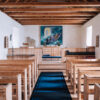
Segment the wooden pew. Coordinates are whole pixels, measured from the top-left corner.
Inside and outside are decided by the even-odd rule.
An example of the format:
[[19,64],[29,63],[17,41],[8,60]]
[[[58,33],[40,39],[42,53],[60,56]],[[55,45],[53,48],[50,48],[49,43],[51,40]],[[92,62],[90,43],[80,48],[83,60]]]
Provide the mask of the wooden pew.
[[16,90],[16,94],[12,94],[15,95],[16,99],[14,98],[12,99],[18,100],[22,100],[22,95],[21,82],[21,74],[19,74],[15,76],[12,75],[12,77],[10,76],[11,77],[5,76],[1,76],[0,79],[0,83],[1,85],[4,84],[12,83],[13,86],[11,87],[14,88]]
[[100,74],[99,76],[91,75],[90,76],[85,74],[84,77],[84,100],[89,100],[89,94],[94,94],[94,89],[89,89],[89,85],[94,85],[95,83],[99,83],[100,85]]
[[[83,67],[88,67],[92,66],[90,67],[96,66],[100,66],[99,63],[100,65],[100,60],[98,59],[70,59],[70,62],[69,66],[70,64],[69,70],[70,70],[69,74],[71,83],[74,87],[74,95],[76,92],[76,75],[78,68]],[[94,65],[97,64],[99,65]]]
[[[33,57],[27,57],[28,55],[26,56],[25,55],[22,55],[22,58],[21,55],[18,55],[16,56],[16,55],[13,55],[13,56],[8,57],[8,60],[28,60],[26,61],[28,63],[30,61],[30,63],[32,63],[32,66],[34,70],[33,72],[35,73],[32,76],[35,82],[37,81],[37,78],[38,78],[38,69],[37,69],[37,63],[38,63],[38,61],[36,56],[33,56]],[[18,57],[17,57],[18,56]]]
[[95,62],[93,63],[98,62],[96,63],[100,62],[100,59],[67,59],[66,62],[66,73],[68,73],[69,79],[70,80],[72,73],[74,64],[75,65],[76,64],[80,64],[84,63]]
[[0,100],[12,100],[12,84],[10,83],[6,85],[0,85]]
[[100,85],[96,83],[95,85],[94,92],[94,100],[100,100]]
[[0,66],[0,76],[7,76],[11,77],[16,75],[21,74],[22,78],[21,76],[22,82],[21,86],[22,84],[22,89],[24,94],[22,95],[24,96],[23,99],[26,100],[28,99],[27,90],[27,69],[23,68],[22,69],[20,65],[20,67],[16,66],[18,67],[14,66]]
[[[35,82],[34,82],[34,77],[32,77],[34,75],[34,69],[33,68],[34,67],[34,64],[33,63],[34,63],[34,60],[0,60],[0,66],[17,66],[22,68],[23,67],[23,68],[27,68],[28,71],[28,84],[29,84],[29,90],[30,92],[29,92],[29,95],[31,95],[32,89],[33,89]],[[31,77],[32,77],[32,78]]]
[[97,68],[98,69],[99,68],[100,70],[100,63],[93,63],[89,62],[91,63],[78,64],[74,65],[73,68],[73,77],[72,82],[74,90],[74,95],[76,92],[76,85],[77,85],[76,80],[77,76],[76,78],[78,71],[78,69],[83,70],[81,69],[86,70],[95,70]]
[[[93,75],[100,75],[100,67],[98,68],[94,68],[93,70],[89,69],[85,70],[87,69],[81,70],[83,69],[79,70],[78,71],[78,100],[81,100],[82,97],[81,84],[84,84],[84,76],[83,78],[84,74]],[[94,69],[95,69],[95,70],[94,71]]]
[[68,79],[70,80],[72,72],[72,68],[73,62],[75,64],[79,62],[87,61],[87,59],[78,59],[72,58],[74,59],[70,58],[72,59],[66,59],[66,72],[68,75]]
[[[31,67],[32,71],[31,73],[33,74],[31,75],[33,80],[31,81],[34,82],[33,84],[32,82],[32,84],[34,88],[34,84],[35,82],[36,83],[38,76],[38,71],[37,66],[38,68],[37,63],[37,57],[34,56],[34,57],[28,59],[26,58],[16,58],[16,56],[13,56],[12,59],[8,59],[7,58],[8,62],[12,60],[14,61],[14,62],[18,60],[19,61],[20,59],[20,62],[25,62],[22,64],[28,64],[26,65],[31,64],[32,69]],[[3,61],[2,60],[2,62],[3,62]]]

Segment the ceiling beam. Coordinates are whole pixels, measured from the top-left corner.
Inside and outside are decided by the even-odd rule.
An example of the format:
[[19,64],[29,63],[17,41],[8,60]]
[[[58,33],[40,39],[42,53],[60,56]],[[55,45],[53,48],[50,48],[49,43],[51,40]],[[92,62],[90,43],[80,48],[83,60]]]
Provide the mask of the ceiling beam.
[[25,3],[28,2],[26,3],[31,2],[37,2],[37,0],[24,0]]
[[12,7],[17,8],[21,7],[19,8],[23,7],[21,8],[25,7],[29,7],[42,6],[42,7],[47,6],[48,7],[49,6],[53,7],[51,6],[56,7],[54,6],[58,7],[57,6],[61,7],[59,6],[68,7],[73,7],[71,6],[76,7],[85,7],[83,6],[88,7],[100,7],[100,2],[80,2],[82,3],[78,2],[80,3],[75,2],[71,3],[69,2],[63,3],[65,2],[52,2],[54,3],[50,2],[49,3],[47,2],[39,2],[25,3],[19,3],[21,2],[15,3],[11,3],[7,2],[9,3],[0,3],[0,7],[7,8],[14,8]]
[[5,8],[3,11],[6,13],[7,12],[100,12],[100,8]]
[[5,0],[5,3],[8,3],[9,1],[10,0]]
[[22,19],[18,19],[18,21],[23,21],[28,22],[32,21],[33,22],[37,21],[38,22],[52,22],[57,23],[55,22],[62,23],[75,23],[78,22],[76,23],[81,22],[88,21],[85,19],[54,19],[56,20],[52,19],[47,20],[49,19],[42,19],[44,20],[38,19],[39,20],[31,19],[26,20]]
[[45,20],[43,19],[48,20],[46,19],[50,20],[48,19],[57,20],[55,19],[60,20],[62,19],[65,20],[67,19],[68,21],[68,19],[71,20],[75,19],[75,20],[79,19],[77,20],[84,19],[86,20],[91,18],[84,17],[82,18],[79,17],[75,18],[66,17],[68,18],[59,17],[61,18],[55,18],[57,17],[51,18],[44,18],[42,17],[38,18],[34,17],[36,18],[32,17],[14,17],[16,18],[12,17],[15,19],[19,19],[20,21],[20,19],[25,20],[33,20],[31,19],[39,20],[37,19]]
[[20,0],[16,0],[16,3],[20,2]]
[[13,18],[38,18],[36,19],[41,18],[39,19],[44,18],[42,19],[49,18],[47,19],[52,18],[50,19],[60,18],[64,19],[65,18],[79,18],[77,19],[81,18],[80,19],[84,18],[82,19],[86,18],[84,19],[89,18],[89,19],[93,17],[89,16],[13,16]]
[[86,22],[78,23],[39,23],[35,22],[37,23],[31,22],[18,22],[21,23],[23,25],[82,25]]
[[24,2],[28,2],[28,0],[24,0]]
[[93,1],[98,2],[98,0],[95,0]]
[[22,21],[20,20],[16,20],[22,24],[27,25],[25,24],[30,25],[28,24],[33,25],[31,24],[36,25],[54,25],[59,24],[57,25],[70,24],[81,24],[87,21],[85,20],[78,20],[80,21],[76,20],[54,20],[56,21],[52,20],[47,21],[49,20],[26,20]]
[[87,2],[87,0],[84,0],[82,1]]
[[10,16],[94,16],[98,13],[6,13]]

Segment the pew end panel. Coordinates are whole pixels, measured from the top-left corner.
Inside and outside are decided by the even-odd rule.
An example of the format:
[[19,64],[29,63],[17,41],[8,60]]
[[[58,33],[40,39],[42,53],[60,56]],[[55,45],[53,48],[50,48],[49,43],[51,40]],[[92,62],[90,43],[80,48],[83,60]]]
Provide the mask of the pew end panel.
[[95,85],[94,96],[94,100],[100,100],[100,85],[96,83]]
[[95,85],[95,83],[99,83],[100,85],[100,76],[96,76],[92,75],[93,76],[85,74],[84,77],[84,100],[89,100],[89,94],[94,94],[94,89],[90,90],[89,87],[89,85]]
[[8,83],[7,85],[0,85],[0,100],[2,99],[3,100],[12,100],[12,83]]

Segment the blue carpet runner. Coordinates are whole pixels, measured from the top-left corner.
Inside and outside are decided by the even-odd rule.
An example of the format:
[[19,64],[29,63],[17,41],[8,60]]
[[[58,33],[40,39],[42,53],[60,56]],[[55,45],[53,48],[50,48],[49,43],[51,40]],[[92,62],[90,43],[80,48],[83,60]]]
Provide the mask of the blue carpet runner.
[[72,100],[72,99],[69,92],[67,85],[66,85],[64,77],[62,72],[42,72],[39,77],[34,89],[31,97],[30,100]]

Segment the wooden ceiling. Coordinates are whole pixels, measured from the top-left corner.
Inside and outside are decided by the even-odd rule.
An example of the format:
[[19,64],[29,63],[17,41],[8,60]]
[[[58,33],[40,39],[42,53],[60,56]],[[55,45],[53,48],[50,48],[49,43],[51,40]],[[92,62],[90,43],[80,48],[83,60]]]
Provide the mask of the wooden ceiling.
[[81,25],[83,24],[95,16],[100,12],[100,0],[0,0],[0,10],[4,12],[11,17],[23,25]]

